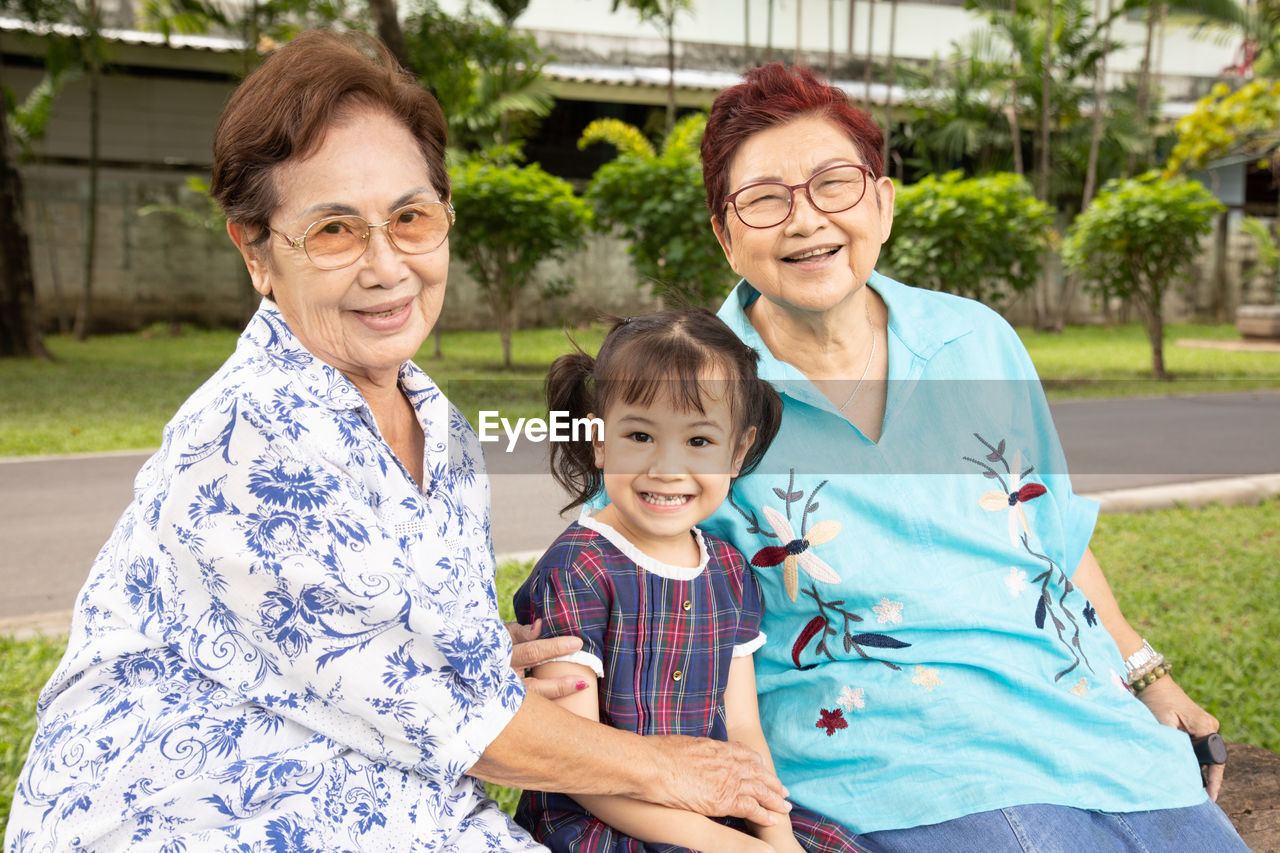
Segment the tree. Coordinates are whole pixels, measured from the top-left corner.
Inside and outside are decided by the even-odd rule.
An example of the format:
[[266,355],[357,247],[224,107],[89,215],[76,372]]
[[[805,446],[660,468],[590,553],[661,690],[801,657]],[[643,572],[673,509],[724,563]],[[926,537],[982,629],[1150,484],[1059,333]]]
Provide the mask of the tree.
[[699,113],[680,119],[658,152],[638,128],[615,119],[598,119],[586,127],[578,144],[580,149],[601,142],[615,146],[619,156],[599,168],[593,177],[585,195],[595,208],[597,226],[618,230],[630,243],[628,250],[641,279],[687,303],[710,306],[719,302],[732,285],[732,276],[708,222],[699,147],[707,115]]
[[1180,120],[1177,125],[1178,137],[1164,168],[1164,176],[1169,177],[1202,168],[1214,160],[1233,154],[1270,158],[1273,172],[1280,174],[1276,153],[1280,145],[1280,80],[1255,79],[1234,90],[1225,83],[1216,84],[1209,94],[1198,101],[1194,111]]
[[1211,230],[1214,216],[1224,208],[1200,183],[1181,177],[1167,179],[1152,171],[1136,178],[1110,181],[1087,209],[1076,218],[1065,241],[1063,259],[1067,267],[1086,277],[1088,287],[1103,297],[1120,296],[1137,304],[1151,345],[1153,375],[1160,380],[1170,379],[1163,358],[1163,306],[1165,294],[1199,252],[1200,238]]
[[675,86],[675,18],[681,11],[692,11],[692,0],[612,0],[612,11],[616,12],[624,4],[638,13],[642,20],[652,24],[659,30],[667,45],[668,86],[666,116],[666,131],[670,134],[675,124],[676,107]]
[[520,11],[516,2],[500,9],[504,24],[475,14],[469,7],[459,16],[448,15],[432,0],[425,0],[405,22],[406,40],[415,71],[440,102],[449,124],[450,146],[462,154],[518,141],[533,129],[533,122],[549,113],[553,102],[541,73],[547,59],[532,38],[512,32],[506,14]]
[[30,244],[25,222],[22,181],[11,157],[11,144],[8,120],[0,120],[0,356],[49,357],[39,330]]
[[590,223],[590,208],[574,195],[570,183],[546,173],[536,164],[523,167],[471,158],[451,171],[457,221],[452,232],[451,247],[462,258],[492,309],[502,341],[504,366],[512,366],[511,338],[518,324],[518,311],[521,295],[537,280],[536,268],[542,261],[560,257],[578,244]]
[[895,203],[895,226],[883,254],[882,266],[898,279],[914,285],[955,293],[999,308],[1008,295],[1022,293],[1033,287],[1040,271],[1042,254],[1049,244],[1053,220],[1051,208],[1033,196],[1024,178],[1007,172],[964,180],[959,172],[951,172],[940,177],[930,176],[913,185],[899,188]]

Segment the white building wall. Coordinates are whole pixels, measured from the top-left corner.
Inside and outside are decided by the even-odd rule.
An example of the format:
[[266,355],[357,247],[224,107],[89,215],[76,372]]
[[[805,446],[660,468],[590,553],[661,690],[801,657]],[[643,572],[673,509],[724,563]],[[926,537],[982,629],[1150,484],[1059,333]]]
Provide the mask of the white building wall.
[[[884,0],[773,0],[773,38],[767,38],[769,0],[695,0],[693,12],[681,12],[676,18],[677,61],[690,55],[692,45],[721,46],[739,58],[749,30],[753,59],[761,61],[767,43],[772,45],[774,58],[789,62],[801,51],[809,62],[821,65],[829,51],[834,51],[836,63],[866,55],[869,17],[872,55],[881,60],[889,55],[890,4]],[[625,6],[612,13],[610,0],[533,0],[515,25],[532,33],[554,49],[635,63],[665,64],[666,45],[656,28]],[[952,54],[953,43],[964,42],[968,33],[986,26],[986,17],[957,5],[901,1],[898,5],[894,54],[901,59],[923,61]],[[1216,78],[1232,60],[1238,39],[1196,35],[1188,24],[1166,24],[1161,47],[1152,54],[1156,71],[1166,78],[1169,98],[1195,97],[1203,87],[1192,86],[1187,78]],[[1125,45],[1108,59],[1113,85],[1140,67],[1146,25],[1139,19],[1121,18],[1113,29],[1113,38]],[[466,0],[441,0],[441,7],[458,12]]]

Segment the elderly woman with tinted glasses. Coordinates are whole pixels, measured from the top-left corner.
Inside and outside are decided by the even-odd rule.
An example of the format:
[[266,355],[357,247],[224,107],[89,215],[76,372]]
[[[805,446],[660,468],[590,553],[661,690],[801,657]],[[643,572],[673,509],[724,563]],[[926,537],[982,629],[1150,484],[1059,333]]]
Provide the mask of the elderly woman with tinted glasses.
[[434,383],[410,361],[436,322],[445,286],[452,210],[444,157],[444,119],[438,106],[370,40],[308,32],[271,57],[236,91],[218,124],[212,189],[263,302],[226,364],[182,406],[135,483],[135,498],[97,559],[79,599],[67,654],[39,699],[39,727],[17,788],[6,836],[6,851],[147,849],[204,851],[523,850],[538,847],[485,797],[479,779],[556,791],[627,795],[710,814],[734,814],[768,823],[786,804],[777,781],[746,748],[691,738],[642,738],[588,722],[545,699],[575,689],[574,683],[524,681],[518,673],[533,663],[576,650],[577,640],[528,641],[536,632],[503,626],[497,612],[486,478],[476,436]]
[[1218,722],[1182,693],[1165,662],[1124,619],[1088,546],[1098,506],[1074,494],[1040,384],[1017,335],[998,315],[976,302],[900,284],[874,271],[893,222],[894,186],[884,174],[881,131],[840,92],[804,69],[770,64],[718,96],[701,144],[710,221],[730,265],[742,278],[719,314],[761,357],[761,376],[775,383],[785,403],[781,429],[759,468],[736,483],[729,502],[704,526],[750,556],[764,593],[766,646],[756,657],[761,717],[778,772],[798,803],[845,822],[879,851],[1032,851],[1244,851],[1244,845],[1214,802],[1222,767],[1208,770],[1206,795],[1189,736],[1214,733]]

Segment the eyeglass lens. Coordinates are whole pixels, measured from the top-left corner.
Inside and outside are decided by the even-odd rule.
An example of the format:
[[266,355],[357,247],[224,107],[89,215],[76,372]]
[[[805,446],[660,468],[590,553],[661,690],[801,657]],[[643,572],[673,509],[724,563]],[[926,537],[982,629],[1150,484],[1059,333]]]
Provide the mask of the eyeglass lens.
[[[314,223],[305,233],[304,246],[308,258],[318,267],[334,269],[351,264],[363,255],[368,242],[370,223],[358,216],[329,217]],[[429,202],[404,206],[394,211],[386,227],[391,243],[399,250],[408,254],[423,254],[438,248],[448,235],[451,225],[446,206],[440,202]]]
[[831,167],[814,174],[806,184],[793,188],[781,183],[759,183],[744,188],[733,197],[733,204],[738,215],[746,225],[758,228],[772,227],[786,220],[790,213],[794,202],[794,193],[806,189],[814,206],[824,213],[839,213],[858,204],[865,192],[866,177],[863,170],[851,165]]

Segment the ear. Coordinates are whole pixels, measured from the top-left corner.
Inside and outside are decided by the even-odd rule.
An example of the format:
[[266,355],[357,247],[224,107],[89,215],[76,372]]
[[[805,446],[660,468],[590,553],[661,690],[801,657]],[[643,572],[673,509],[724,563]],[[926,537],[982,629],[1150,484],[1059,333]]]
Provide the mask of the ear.
[[227,229],[229,236],[240,252],[249,272],[254,289],[264,296],[270,296],[272,289],[271,285],[270,266],[264,255],[266,249],[256,248],[250,245],[250,239],[243,224],[228,222]]
[[720,245],[730,267],[737,273],[736,267],[734,263],[733,248],[726,224],[722,224],[715,216],[711,216],[710,218],[713,231]]
[[896,188],[893,182],[888,176],[877,179],[874,188],[876,192],[882,231],[881,236],[881,244],[888,240],[892,229]]
[[[603,469],[605,461],[603,434],[598,437],[594,437],[596,433],[593,429],[592,434],[593,436],[592,441],[593,455],[595,467],[599,469]],[[594,413],[588,413],[587,418],[590,420],[596,417]]]
[[757,432],[757,427],[753,425],[747,428],[739,439],[738,444],[735,450],[730,473],[732,477],[737,477],[741,470],[746,455],[754,442]]

